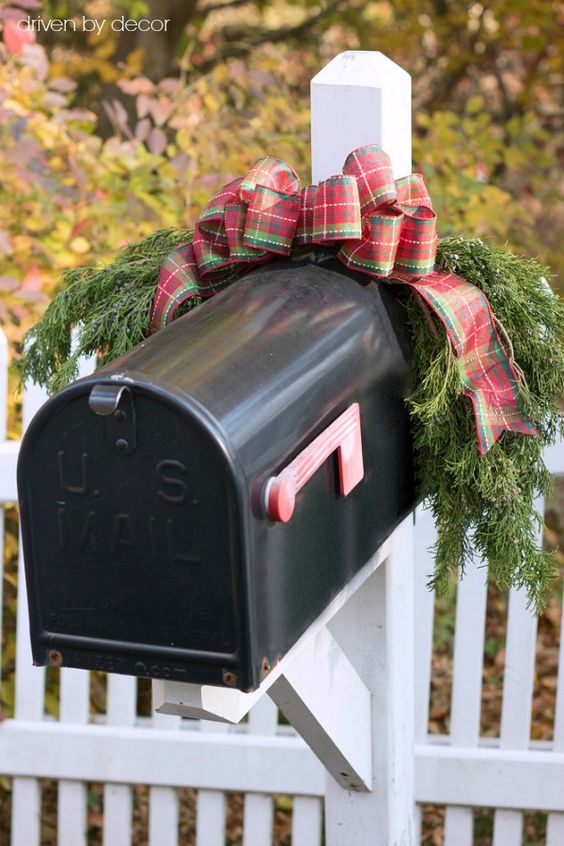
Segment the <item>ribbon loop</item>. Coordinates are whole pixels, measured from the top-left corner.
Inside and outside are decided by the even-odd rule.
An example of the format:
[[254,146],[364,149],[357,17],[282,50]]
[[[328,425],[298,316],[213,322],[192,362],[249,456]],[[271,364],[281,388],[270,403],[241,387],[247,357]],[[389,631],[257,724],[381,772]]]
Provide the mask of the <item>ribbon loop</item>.
[[337,255],[341,261],[352,269],[359,269],[370,275],[388,277],[392,273],[396,259],[404,215],[399,209],[392,206],[382,211],[371,214],[363,219],[363,237],[358,241],[345,243]]
[[294,234],[300,215],[300,195],[281,192],[257,184],[249,204],[246,215],[243,239],[245,246],[268,251],[276,254],[289,255],[291,251]]
[[317,188],[313,213],[313,242],[319,244],[326,244],[342,240],[359,239],[362,233],[361,213],[357,181],[354,176],[338,175],[320,182]]
[[281,160],[267,156],[256,161],[249,172],[240,180],[239,197],[245,202],[250,203],[255,190],[259,186],[286,194],[300,194],[300,179],[291,166]]
[[397,198],[397,191],[390,159],[388,155],[377,145],[367,145],[352,152],[347,158],[343,167],[343,173],[356,177],[361,208],[363,215],[370,212],[384,204],[394,203]]
[[432,202],[421,174],[415,173],[398,179],[396,183],[398,204],[403,208],[424,206],[432,210]]
[[411,209],[405,206],[402,224],[401,233],[395,258],[395,265],[399,271],[405,271],[417,275],[425,275],[431,273],[434,267],[437,243],[436,215],[430,208],[422,207]]

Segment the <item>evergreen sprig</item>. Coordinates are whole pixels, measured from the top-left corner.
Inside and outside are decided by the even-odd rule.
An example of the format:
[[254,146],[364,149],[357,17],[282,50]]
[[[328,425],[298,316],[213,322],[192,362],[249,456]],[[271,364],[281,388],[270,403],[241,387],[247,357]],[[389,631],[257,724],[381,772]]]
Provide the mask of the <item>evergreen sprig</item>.
[[[131,349],[147,337],[152,303],[161,264],[170,251],[191,239],[192,231],[176,229],[158,231],[123,250],[110,265],[77,268],[67,271],[63,277],[62,288],[47,308],[42,318],[26,335],[24,341],[25,352],[18,364],[21,381],[43,385],[53,394],[77,378],[79,358],[96,354],[100,366],[107,364]],[[177,317],[198,303],[190,299],[183,309],[179,309]],[[75,332],[71,349],[71,332],[74,328]]]
[[[540,611],[555,569],[553,558],[543,550],[539,541],[540,521],[534,508],[536,498],[549,492],[550,478],[542,459],[542,451],[563,427],[556,403],[564,393],[564,305],[548,286],[549,271],[537,263],[491,247],[479,240],[454,237],[441,240],[436,259],[440,267],[460,275],[483,290],[510,340],[514,356],[525,377],[521,389],[523,406],[539,429],[539,438],[505,432],[484,456],[479,454],[471,400],[461,395],[462,382],[458,362],[442,325],[412,296],[405,297],[412,334],[415,388],[408,401],[413,423],[415,452],[420,492],[431,506],[438,526],[434,573],[429,584],[440,594],[447,590],[449,572],[463,573],[474,553],[489,563],[489,575],[500,588],[525,587],[531,606]],[[49,305],[41,321],[29,331],[20,365],[21,380],[45,385],[51,393],[59,390],[78,376],[78,359],[96,353],[100,366],[108,363],[141,342],[149,333],[150,310],[161,263],[170,250],[192,238],[187,230],[162,230],[124,250],[110,266],[71,269],[64,276],[62,290]],[[176,316],[199,303],[191,299]],[[77,326],[77,335],[71,350],[71,330]]]
[[429,584],[441,594],[447,591],[449,573],[456,570],[462,575],[473,554],[488,562],[490,577],[499,588],[525,587],[531,607],[540,612],[555,571],[554,557],[543,550],[540,541],[540,520],[534,507],[535,499],[548,493],[552,481],[541,457],[544,447],[553,442],[563,423],[556,402],[564,393],[564,305],[548,286],[549,271],[537,263],[491,247],[479,240],[454,237],[441,240],[436,260],[440,267],[460,275],[483,290],[511,340],[515,359],[526,377],[521,389],[524,408],[539,429],[539,438],[505,432],[486,454],[479,455],[471,400],[461,395],[462,382],[455,354],[439,321],[434,332],[429,330],[428,317],[414,299],[407,301],[413,341],[415,387],[409,401],[413,424],[420,492],[430,504],[438,526],[434,573]]

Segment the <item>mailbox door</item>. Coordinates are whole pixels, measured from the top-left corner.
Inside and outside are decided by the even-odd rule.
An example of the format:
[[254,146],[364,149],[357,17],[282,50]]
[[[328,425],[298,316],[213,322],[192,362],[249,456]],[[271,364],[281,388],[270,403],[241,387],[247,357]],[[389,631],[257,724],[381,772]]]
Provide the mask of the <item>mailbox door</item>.
[[[199,679],[220,685],[241,674],[240,664],[245,663],[246,641],[240,596],[242,551],[240,531],[242,507],[225,449],[197,414],[178,408],[167,393],[143,384],[93,378],[75,384],[43,408],[24,444],[20,464],[20,492],[35,662],[183,680]],[[101,387],[122,394],[113,413],[103,415],[93,412],[88,397]]]

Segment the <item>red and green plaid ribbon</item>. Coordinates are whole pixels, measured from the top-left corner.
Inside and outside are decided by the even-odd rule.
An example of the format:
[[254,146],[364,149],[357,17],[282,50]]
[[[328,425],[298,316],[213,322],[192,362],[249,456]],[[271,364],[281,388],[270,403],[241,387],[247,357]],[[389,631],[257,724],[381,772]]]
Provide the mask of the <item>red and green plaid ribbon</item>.
[[337,257],[346,266],[380,279],[406,284],[415,289],[443,323],[456,353],[464,392],[473,402],[480,453],[485,453],[505,430],[536,435],[536,428],[522,411],[517,375],[501,344],[487,298],[478,288],[457,275],[435,269],[438,224],[422,176],[416,173],[394,181],[389,156],[376,145],[366,145],[349,154],[341,173],[301,190],[298,176],[288,164],[270,157],[261,158],[244,177],[231,182],[207,203],[196,224],[193,240],[170,253],[162,264],[150,324],[154,331],[171,322],[180,303],[195,296],[207,299],[258,265],[280,255],[287,256],[299,245],[318,244],[338,246]]

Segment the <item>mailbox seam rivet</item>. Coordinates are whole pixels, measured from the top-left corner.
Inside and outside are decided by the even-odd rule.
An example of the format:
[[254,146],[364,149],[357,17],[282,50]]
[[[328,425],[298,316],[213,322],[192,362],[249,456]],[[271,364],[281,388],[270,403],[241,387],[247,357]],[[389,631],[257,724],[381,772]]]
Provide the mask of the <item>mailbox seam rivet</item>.
[[118,451],[124,451],[128,449],[128,442],[124,439],[120,438],[115,442],[115,446]]
[[236,685],[237,678],[234,672],[228,671],[223,671],[223,680],[225,684],[232,687]]

